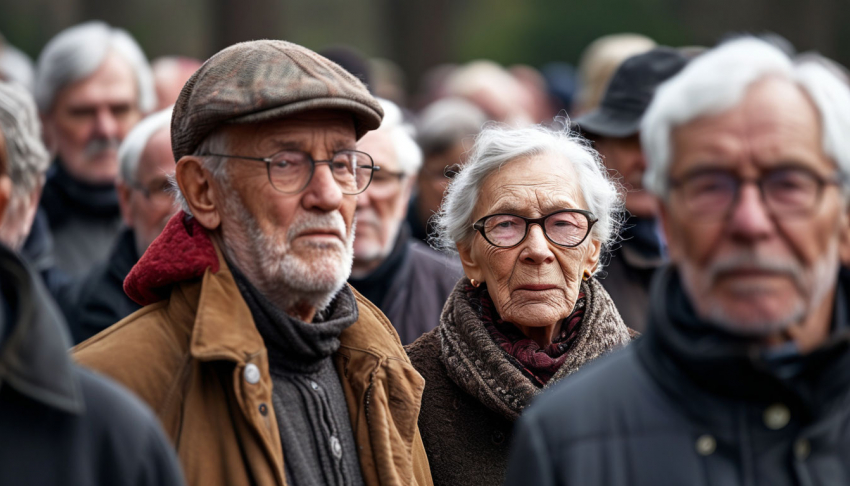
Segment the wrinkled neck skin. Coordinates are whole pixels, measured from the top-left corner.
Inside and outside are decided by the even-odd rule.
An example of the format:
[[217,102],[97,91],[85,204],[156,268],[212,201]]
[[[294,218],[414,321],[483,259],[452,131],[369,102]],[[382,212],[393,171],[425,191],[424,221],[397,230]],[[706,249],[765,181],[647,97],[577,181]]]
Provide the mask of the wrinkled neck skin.
[[288,315],[306,322],[312,322],[317,312],[316,300],[326,300],[324,293],[320,296],[313,296],[287,288],[280,282],[270,282],[266,280],[259,268],[260,261],[250,257],[249,245],[247,241],[247,234],[226,244],[219,230],[212,235],[214,240],[222,250],[228,262],[236,266],[253,286],[274,305]]
[[537,343],[541,349],[552,344],[554,338],[560,332],[562,320],[558,320],[555,324],[546,326],[525,326],[517,324],[514,324],[524,335]]

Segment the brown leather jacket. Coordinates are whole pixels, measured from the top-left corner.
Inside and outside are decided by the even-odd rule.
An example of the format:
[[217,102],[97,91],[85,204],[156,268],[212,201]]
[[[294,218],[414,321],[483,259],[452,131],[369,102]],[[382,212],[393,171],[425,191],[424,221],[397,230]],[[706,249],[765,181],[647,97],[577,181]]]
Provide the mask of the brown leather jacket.
[[[110,376],[137,393],[158,415],[175,446],[189,485],[285,485],[284,459],[272,402],[272,383],[268,368],[267,351],[251,315],[218,248],[206,244],[215,251],[216,264],[203,269],[202,277],[173,283],[168,297],[144,308],[76,347],[73,354],[81,364]],[[355,292],[360,319],[341,334],[341,345],[334,358],[346,398],[365,485],[431,486],[432,482],[417,423],[424,383],[409,361],[390,322],[373,304]],[[177,214],[163,233],[172,235],[151,248],[163,258],[181,258],[181,265],[193,258],[173,246],[174,234],[193,233],[192,222]],[[245,371],[250,363],[260,370],[260,380],[251,384]],[[142,260],[139,265],[158,265]]]

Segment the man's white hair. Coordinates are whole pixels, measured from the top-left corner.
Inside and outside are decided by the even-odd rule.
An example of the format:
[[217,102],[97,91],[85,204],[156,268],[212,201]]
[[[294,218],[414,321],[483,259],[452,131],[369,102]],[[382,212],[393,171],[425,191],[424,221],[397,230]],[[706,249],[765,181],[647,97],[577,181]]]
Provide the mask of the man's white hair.
[[138,93],[138,108],[145,114],[156,107],[156,96],[151,69],[143,51],[136,42],[125,30],[112,27],[100,21],[91,21],[66,29],[50,40],[41,53],[37,61],[34,85],[34,91],[36,102],[41,113],[47,113],[51,110],[58,92],[69,84],[83,79],[94,73],[101,65],[108,54],[114,52],[129,63],[135,75]]
[[564,160],[565,165],[572,165],[578,176],[577,184],[581,191],[588,208],[598,219],[592,230],[590,237],[602,244],[603,249],[612,243],[619,231],[622,202],[616,183],[609,178],[597,152],[590,148],[587,141],[566,128],[559,130],[538,125],[524,128],[513,128],[497,125],[488,125],[478,135],[472,148],[467,162],[448,186],[443,204],[435,219],[437,235],[433,242],[434,246],[443,251],[456,252],[457,244],[466,244],[473,235],[473,210],[480,196],[482,186],[487,177],[512,161],[528,157],[546,154],[561,156]]
[[641,139],[648,165],[643,186],[664,199],[669,193],[669,172],[673,156],[671,142],[673,129],[703,116],[720,114],[741,102],[748,88],[758,81],[770,77],[777,77],[795,83],[810,97],[820,114],[823,134],[822,143],[824,153],[835,162],[845,181],[845,192],[850,186],[850,128],[850,89],[827,67],[810,56],[797,62],[777,47],[763,40],[752,37],[743,37],[723,44],[694,59],[678,74],[659,87],[641,123]]
[[147,117],[134,126],[122,142],[118,150],[119,174],[120,179],[126,183],[136,181],[139,161],[151,137],[161,130],[170,128],[170,124],[173,107],[169,107]]
[[394,103],[386,99],[376,98],[385,113],[378,131],[386,132],[389,136],[393,145],[400,171],[406,175],[416,175],[422,166],[423,158],[422,152],[415,140],[415,128],[404,120],[402,110]]

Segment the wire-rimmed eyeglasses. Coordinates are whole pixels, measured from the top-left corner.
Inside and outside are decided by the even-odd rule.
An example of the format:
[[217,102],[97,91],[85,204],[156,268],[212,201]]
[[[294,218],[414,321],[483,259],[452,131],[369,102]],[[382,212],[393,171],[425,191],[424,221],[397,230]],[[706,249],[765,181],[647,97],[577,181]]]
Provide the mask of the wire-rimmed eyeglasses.
[[263,158],[210,153],[202,155],[257,161],[266,163],[269,181],[274,189],[285,194],[297,194],[304,190],[311,181],[317,165],[324,164],[328,165],[335,180],[345,195],[354,195],[359,194],[366,190],[372,180],[373,172],[379,171],[380,167],[374,165],[374,161],[369,154],[355,150],[342,150],[334,153],[330,160],[314,160],[308,152],[288,150],[279,152],[269,157]]

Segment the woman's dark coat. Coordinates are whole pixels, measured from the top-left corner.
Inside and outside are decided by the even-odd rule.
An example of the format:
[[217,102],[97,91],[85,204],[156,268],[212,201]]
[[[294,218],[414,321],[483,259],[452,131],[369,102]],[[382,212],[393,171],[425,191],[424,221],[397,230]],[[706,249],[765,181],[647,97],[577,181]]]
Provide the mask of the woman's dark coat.
[[[464,288],[470,281],[461,279],[445,305],[439,327],[427,333],[407,348],[412,363],[426,381],[419,421],[419,425],[435,485],[500,485],[504,479],[514,422],[530,401],[542,391],[509,360],[504,352],[492,339],[480,319],[479,313],[465,296]],[[548,383],[546,388],[575,371],[584,364],[608,351],[628,343],[630,334],[605,290],[594,278],[582,284],[582,290],[587,297],[587,306],[579,333],[566,361]]]

